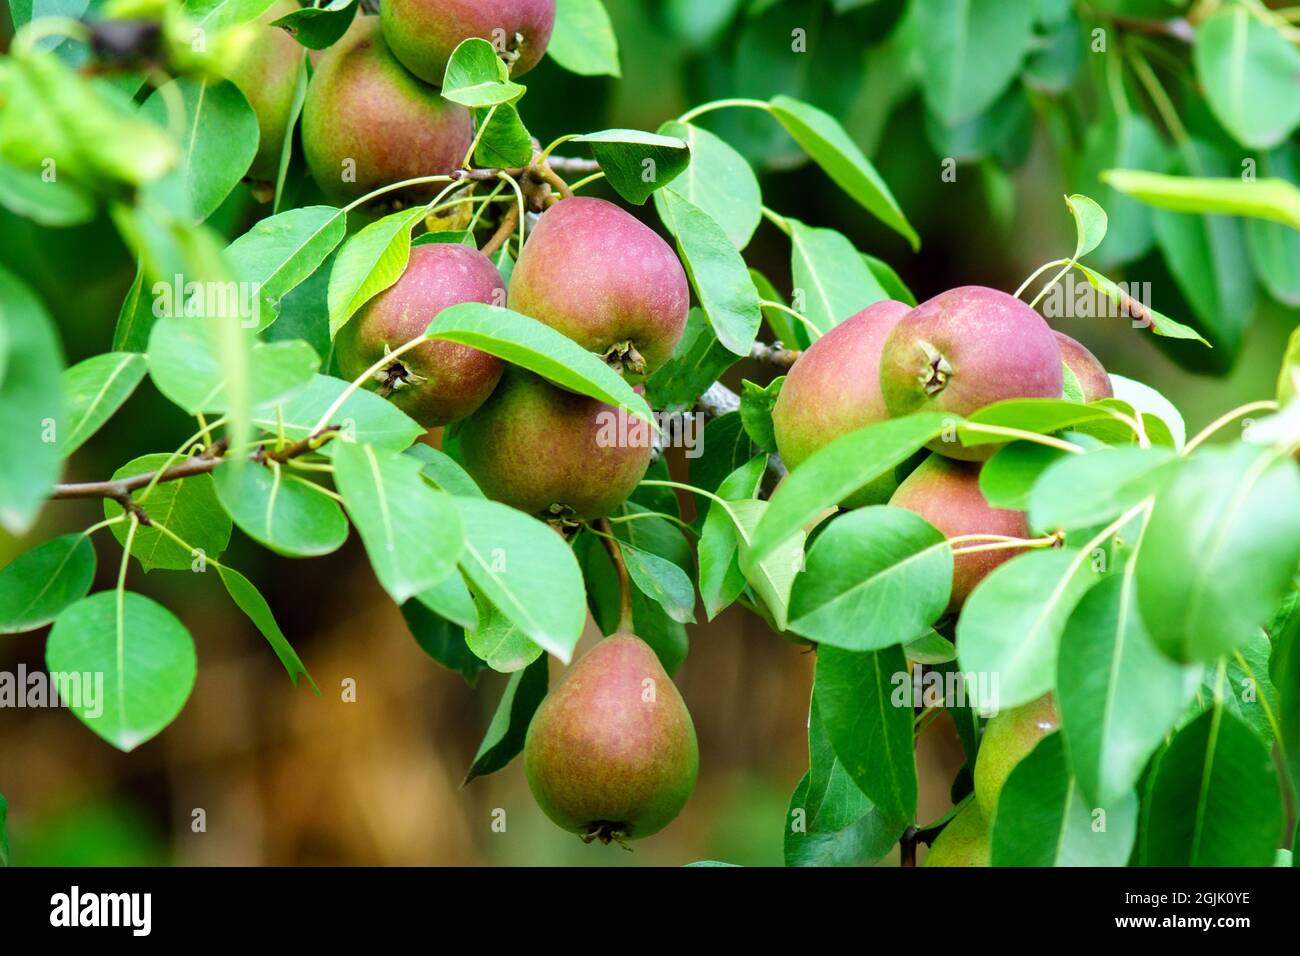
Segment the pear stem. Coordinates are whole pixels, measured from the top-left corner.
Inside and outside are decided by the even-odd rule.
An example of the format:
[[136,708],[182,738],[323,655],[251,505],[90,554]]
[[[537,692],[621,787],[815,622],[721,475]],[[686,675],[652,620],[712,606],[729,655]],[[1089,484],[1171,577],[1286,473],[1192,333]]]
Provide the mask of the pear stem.
[[620,633],[633,633],[634,628],[632,615],[630,578],[617,540],[613,534],[608,519],[602,518],[597,522],[600,532],[599,536],[605,544],[617,572],[620,594],[620,611],[618,629]]

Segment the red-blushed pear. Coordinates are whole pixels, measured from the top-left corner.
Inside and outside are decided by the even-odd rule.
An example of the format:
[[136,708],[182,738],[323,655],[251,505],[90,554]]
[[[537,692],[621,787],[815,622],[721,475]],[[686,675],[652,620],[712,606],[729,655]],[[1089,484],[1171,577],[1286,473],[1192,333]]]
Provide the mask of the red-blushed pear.
[[[920,411],[936,411],[964,417],[994,402],[1017,398],[1059,398],[1062,394],[1062,358],[1052,330],[1033,308],[1011,295],[987,287],[967,286],[946,291],[918,305],[897,322],[883,346],[880,370],[882,394],[891,415],[897,417]],[[996,445],[965,447],[958,441],[935,440],[928,447],[947,456],[968,460],[983,460],[990,456]]]
[[546,815],[561,828],[578,834],[587,842],[597,838],[603,843],[640,839],[660,831],[679,814],[694,788],[698,771],[698,745],[691,717],[678,691],[647,643],[632,634],[617,634],[605,639],[573,665],[537,709],[528,728],[524,750],[525,772],[535,799]]
[[[930,454],[900,485],[888,504],[910,510],[922,517],[950,539],[963,535],[986,534],[1025,538],[1029,533],[1024,512],[990,507],[979,487],[980,464],[953,460],[937,454]],[[974,587],[996,567],[1022,551],[1017,547],[961,554],[954,558],[954,575],[949,610],[958,611]],[[970,546],[993,542],[970,541]]]
[[990,825],[977,802],[973,800],[949,821],[928,851],[922,863],[923,867],[986,867],[991,865],[991,832]]
[[511,277],[509,307],[544,322],[633,376],[649,375],[670,357],[685,328],[689,299],[686,275],[671,247],[655,232],[615,204],[597,198],[577,197],[559,201],[544,213],[526,241]]
[[[382,186],[421,176],[447,174],[459,167],[474,137],[473,121],[467,108],[443,99],[437,88],[424,83],[406,71],[386,47],[376,17],[358,17],[343,38],[325,52],[309,84],[303,108],[302,136],[306,161],[316,183],[330,200],[344,204]],[[412,200],[430,197],[436,184],[409,189],[404,196]]]
[[[882,346],[891,329],[911,307],[899,301],[885,300],[870,305],[830,330],[799,356],[786,377],[771,414],[778,450],[788,468],[795,468],[813,453],[844,434],[890,418],[880,388],[879,366]],[[897,486],[892,470],[843,502],[846,507],[884,503]]]
[[300,9],[292,0],[276,0],[253,28],[250,41],[224,70],[226,77],[240,89],[257,115],[260,136],[258,150],[247,175],[250,180],[273,182],[277,179],[284,139],[288,132],[303,49],[285,30],[270,25],[273,21]]
[[477,37],[492,43],[500,53],[515,56],[511,68],[511,77],[519,77],[537,64],[545,52],[555,22],[556,0],[385,0],[380,9],[384,35],[395,55],[407,69],[427,82],[441,86],[448,61],[456,47],[465,39]]
[[[422,334],[442,309],[468,301],[499,305],[504,301],[504,282],[494,264],[483,254],[462,244],[426,243],[413,246],[407,267],[396,283],[364,305],[339,331],[334,345],[340,371],[345,379],[355,379],[391,351]],[[505,366],[500,359],[470,347],[446,341],[431,340],[397,357],[364,386],[379,391],[423,426],[431,427],[459,420],[474,412],[494,390]]]
[[535,375],[510,366],[497,389],[477,412],[464,421],[457,433],[464,466],[487,496],[531,514],[549,518],[591,519],[609,515],[633,492],[649,466],[652,449],[650,428],[645,422],[616,407],[559,388]]
[[1049,694],[1029,703],[998,713],[987,721],[983,731],[973,773],[976,800],[985,817],[991,820],[1002,788],[1014,767],[1029,754],[1042,739],[1060,728],[1060,720],[1053,697]]
[[1092,352],[1076,340],[1056,330],[1055,334],[1064,365],[1073,373],[1081,388],[1085,403],[1114,397],[1113,387],[1106,370]]

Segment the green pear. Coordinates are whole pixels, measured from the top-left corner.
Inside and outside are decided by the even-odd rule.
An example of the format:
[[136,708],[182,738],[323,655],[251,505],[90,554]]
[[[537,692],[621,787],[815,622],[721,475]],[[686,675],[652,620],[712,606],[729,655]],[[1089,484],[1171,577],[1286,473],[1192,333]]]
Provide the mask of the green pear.
[[987,867],[991,865],[991,828],[977,802],[972,801],[949,821],[929,849],[922,863],[923,867]]
[[[342,378],[355,379],[394,349],[422,335],[441,310],[466,301],[500,305],[504,298],[504,281],[491,261],[478,250],[454,243],[424,243],[412,247],[408,265],[397,282],[365,304],[338,332],[334,348]],[[397,357],[364,386],[382,391],[392,402],[426,428],[461,420],[479,408],[496,387],[504,366],[501,360],[476,349],[448,341],[430,340]]]
[[[412,178],[450,173],[460,167],[474,137],[473,121],[467,108],[442,98],[438,90],[408,73],[389,51],[379,29],[379,17],[358,17],[341,40],[325,51],[310,82],[303,107],[302,134],[305,157],[312,176],[325,195],[334,202],[345,203],[383,186]],[[411,188],[401,197],[412,201],[430,198],[437,183]]]
[[[995,402],[1017,398],[1059,398],[1062,394],[1062,357],[1052,330],[1035,310],[1017,298],[992,288],[969,286],[951,289],[922,303],[898,320],[883,346],[880,367],[881,390],[890,415],[898,417],[920,411],[945,412],[961,418]],[[985,460],[997,445],[964,446],[958,441],[935,439],[928,447],[947,456],[965,460]]]
[[687,280],[682,265],[670,246],[655,232],[612,202],[596,198],[576,197],[560,201],[546,211],[528,237],[511,276],[509,306],[556,329],[589,350],[602,355],[613,367],[636,376],[649,375],[668,360],[685,330],[689,301]]
[[651,432],[646,423],[615,407],[557,387],[536,376],[515,367],[508,367],[497,389],[476,413],[465,420],[457,431],[463,465],[487,496],[533,515],[549,518],[590,519],[609,515],[633,492],[648,468],[652,452]]
[[[828,331],[799,356],[787,375],[771,413],[777,447],[787,467],[793,469],[825,445],[847,433],[889,418],[880,387],[879,365],[882,346],[891,329],[911,308],[903,302],[887,300],[872,304]],[[892,470],[841,503],[847,507],[885,503],[897,486]]]
[[[890,505],[905,508],[919,515],[949,538],[971,534],[990,534],[1020,537],[1028,537],[1027,519],[1024,512],[990,507],[979,487],[980,464],[955,460],[931,453],[900,485],[889,501]],[[1022,552],[1018,547],[976,552],[955,556],[953,583],[949,606],[950,612],[959,610],[973,589],[997,566]],[[987,543],[972,541],[972,545]]]
[[407,69],[426,82],[441,86],[448,61],[456,47],[465,39],[478,37],[494,44],[500,52],[514,56],[510,71],[512,77],[523,75],[541,60],[549,41],[556,17],[556,0],[385,0],[380,9],[384,35],[395,55]]
[[526,777],[537,803],[553,822],[589,842],[595,838],[604,843],[639,839],[660,831],[678,815],[694,788],[698,771],[698,747],[692,719],[679,693],[649,645],[632,634],[616,634],[604,640],[572,666],[536,710],[527,732],[524,751]]
[[1084,401],[1091,402],[1114,396],[1113,386],[1105,369],[1093,353],[1075,339],[1057,331],[1055,334],[1064,364],[1075,376],[1083,393]]
[[1045,737],[1059,729],[1060,721],[1053,697],[1049,694],[1032,702],[998,713],[987,721],[981,738],[974,769],[974,787],[977,801],[986,818],[992,819],[1002,787],[1013,769]]

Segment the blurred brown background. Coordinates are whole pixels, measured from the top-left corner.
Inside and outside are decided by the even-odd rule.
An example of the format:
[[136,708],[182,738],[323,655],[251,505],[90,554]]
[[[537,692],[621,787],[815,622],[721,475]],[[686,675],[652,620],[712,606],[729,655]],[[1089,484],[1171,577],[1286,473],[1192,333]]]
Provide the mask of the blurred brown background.
[[[176,610],[195,636],[199,657],[198,686],[181,716],[166,732],[129,755],[117,753],[65,711],[0,710],[0,790],[10,802],[9,826],[16,864],[681,864],[706,858],[741,864],[780,864],[786,802],[807,765],[806,715],[813,659],[737,608],[712,624],[689,627],[693,646],[677,680],[696,722],[701,748],[700,786],[677,822],[633,850],[584,844],[546,822],[531,800],[518,759],[502,773],[459,787],[506,680],[487,674],[474,692],[423,654],[368,569],[355,535],[336,555],[308,562],[274,559],[236,534],[227,561],[257,582],[324,693],[293,689],[266,643],[226,598],[214,576],[131,570],[129,584]],[[1071,187],[1059,157],[1040,131],[1014,177],[1014,213],[1006,222],[991,214],[979,177],[963,170],[956,183],[940,183],[937,158],[927,154],[914,112],[903,107],[892,118],[873,155],[926,244],[915,256],[808,166],[764,176],[767,205],[811,223],[833,226],[896,267],[920,299],[957,284],[983,283],[1011,290],[1036,266],[1073,248],[1073,227],[1060,199]],[[522,115],[543,142],[560,133],[623,126],[653,129],[698,100],[708,62],[695,41],[664,32],[634,0],[609,0],[623,50],[624,80],[574,78],[545,63],[530,75]],[[45,296],[60,323],[69,362],[105,350],[134,267],[107,222],[52,234],[0,211],[0,254]],[[1110,369],[1160,388],[1184,411],[1191,432],[1235,404],[1270,395],[1283,342],[1297,318],[1265,300],[1239,362],[1226,378],[1195,376],[1180,370],[1145,336],[1114,320],[1072,320],[1059,326],[1092,348]],[[173,448],[192,428],[145,383],[120,416],[76,455],[66,470],[69,481],[103,477],[134,455]],[[961,757],[952,738],[937,724],[921,746],[923,821],[939,815]],[[61,502],[48,507],[39,527],[24,541],[0,537],[0,564],[52,534],[83,528],[100,517],[97,503]],[[745,255],[788,291],[788,245],[765,224]],[[0,637],[0,670],[43,667],[44,633]],[[99,586],[111,585],[121,551],[101,535]],[[218,216],[236,232],[251,214],[247,197],[232,201]],[[341,682],[356,680],[357,702],[341,701]],[[717,89],[711,95],[767,95],[771,90]],[[727,378],[771,376],[770,371],[741,367]],[[206,814],[206,833],[192,830],[195,809]],[[497,808],[506,813],[506,832],[491,829]],[[1154,307],[1168,290],[1155,284]]]

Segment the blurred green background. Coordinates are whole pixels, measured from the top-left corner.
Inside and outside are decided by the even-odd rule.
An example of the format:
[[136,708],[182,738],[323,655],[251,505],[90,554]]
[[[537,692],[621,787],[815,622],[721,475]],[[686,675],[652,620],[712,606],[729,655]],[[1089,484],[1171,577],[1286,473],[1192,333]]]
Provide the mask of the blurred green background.
[[[293,689],[259,635],[204,576],[154,574],[134,585],[176,609],[196,637],[201,665],[194,696],[172,728],[128,756],[115,752],[64,711],[0,710],[0,792],[7,796],[14,863],[25,864],[680,864],[704,858],[744,864],[779,864],[786,802],[807,765],[806,720],[812,659],[735,608],[712,624],[691,627],[692,650],[678,678],[701,739],[702,767],[698,792],[677,822],[633,851],[585,845],[546,822],[529,797],[519,760],[500,774],[460,786],[505,680],[487,674],[476,693],[424,656],[375,582],[355,538],[335,555],[305,563],[275,559],[236,535],[229,561],[257,581],[325,696]],[[574,77],[546,61],[529,75],[523,117],[539,139],[611,127],[654,128],[706,99],[788,93],[835,113],[874,161],[924,242],[916,253],[844,196],[769,118],[753,110],[710,113],[699,121],[733,143],[761,170],[766,205],[811,224],[832,226],[895,267],[920,300],[957,284],[981,283],[1013,291],[1040,263],[1071,253],[1075,233],[1061,196],[1077,190],[1105,202],[1108,193],[1082,161],[1089,130],[1107,108],[1092,95],[1098,63],[1090,62],[1083,22],[1060,46],[1044,45],[1039,73],[1062,75],[1048,84],[1028,70],[990,120],[973,132],[936,129],[899,51],[907,1],[607,0],[622,50],[622,79]],[[1250,303],[1238,303],[1246,331],[1239,351],[1194,357],[1197,372],[1176,365],[1166,344],[1118,319],[1067,319],[1053,323],[1091,348],[1109,369],[1161,389],[1184,413],[1190,433],[1238,403],[1270,396],[1284,341],[1299,317],[1259,288]],[[59,323],[69,363],[107,349],[135,265],[107,221],[67,230],[43,229],[0,209],[0,259],[42,293]],[[145,382],[123,412],[71,460],[68,480],[102,478],[134,456],[175,446],[193,427]],[[938,723],[922,742],[922,817],[940,815],[961,755]],[[1152,306],[1180,321],[1195,323],[1192,309],[1159,254],[1151,249],[1111,275],[1152,284]],[[28,540],[0,537],[0,565],[38,540],[96,521],[98,503],[65,502],[50,506]],[[765,223],[746,252],[748,262],[789,292],[788,241]],[[0,670],[43,666],[43,633],[0,640]],[[259,208],[242,187],[215,218],[231,236],[245,229]],[[1200,135],[1230,148],[1192,88],[1181,90],[1187,120]],[[103,548],[100,587],[117,571],[117,552]],[[1151,47],[1187,59],[1179,40],[1156,39]],[[341,681],[356,680],[357,702],[340,700]],[[727,379],[772,374],[742,363]],[[958,158],[954,182],[941,179],[945,156]],[[792,30],[805,30],[806,51],[791,50]],[[497,810],[505,811],[505,833],[491,827]]]

